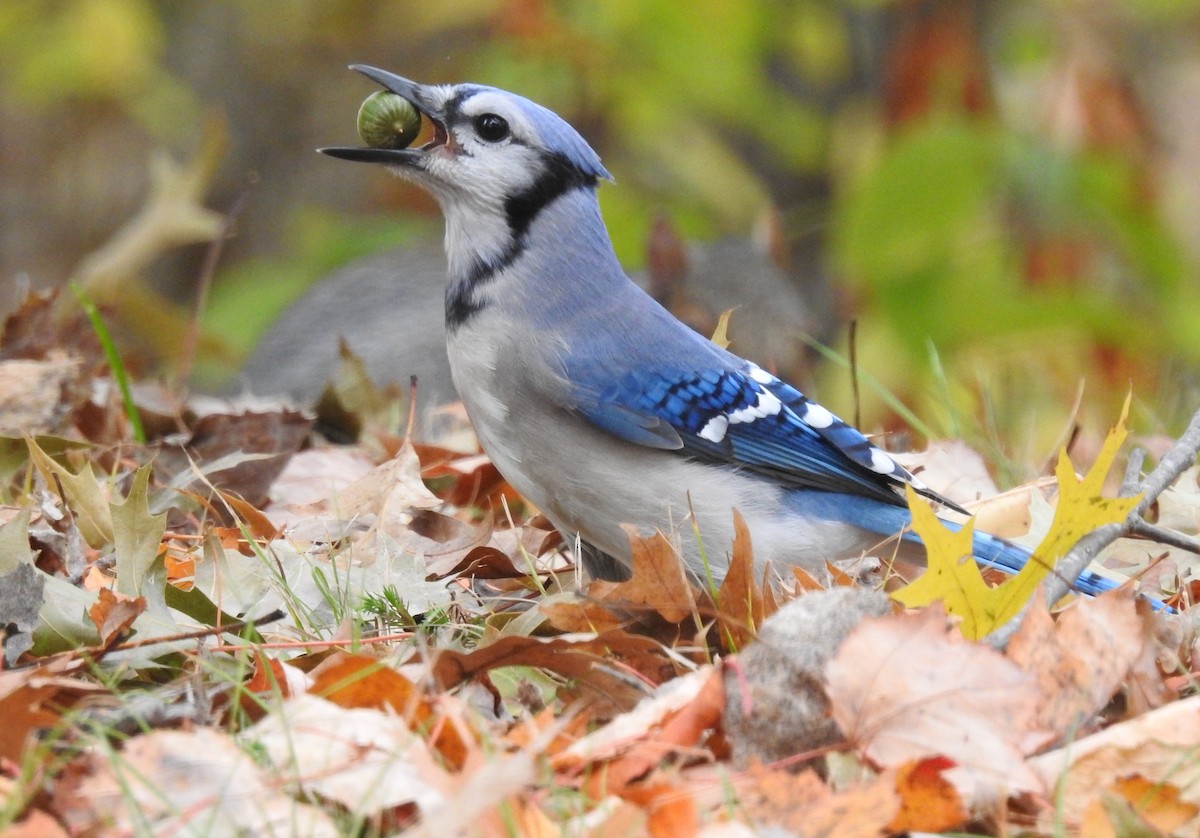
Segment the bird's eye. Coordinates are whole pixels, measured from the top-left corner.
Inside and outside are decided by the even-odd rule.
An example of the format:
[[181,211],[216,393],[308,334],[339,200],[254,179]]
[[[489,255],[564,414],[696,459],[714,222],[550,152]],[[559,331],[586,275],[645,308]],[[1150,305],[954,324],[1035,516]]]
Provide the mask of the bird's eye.
[[510,130],[508,122],[502,117],[493,113],[486,113],[477,117],[474,122],[476,133],[485,141],[494,143],[502,141],[509,136]]

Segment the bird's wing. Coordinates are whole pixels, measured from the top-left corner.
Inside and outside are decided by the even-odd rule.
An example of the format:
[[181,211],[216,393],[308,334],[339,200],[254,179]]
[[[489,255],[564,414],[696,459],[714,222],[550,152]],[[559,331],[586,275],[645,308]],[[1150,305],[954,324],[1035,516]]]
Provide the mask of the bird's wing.
[[897,489],[906,484],[940,503],[958,508],[932,491],[885,452],[870,442],[863,434],[791,386],[747,361],[736,367],[714,367],[684,372],[659,368],[631,372],[576,407],[594,425],[629,441],[652,447],[678,450],[685,455],[757,472],[787,485],[870,496],[891,503],[904,504]]

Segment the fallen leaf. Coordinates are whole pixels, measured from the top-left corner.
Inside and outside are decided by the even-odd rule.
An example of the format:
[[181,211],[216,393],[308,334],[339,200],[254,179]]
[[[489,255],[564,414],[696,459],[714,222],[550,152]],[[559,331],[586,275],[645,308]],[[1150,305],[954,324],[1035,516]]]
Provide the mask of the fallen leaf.
[[1124,681],[1142,651],[1145,641],[1142,619],[1137,610],[1132,591],[1116,590],[1094,599],[1082,599],[1061,614],[1057,622],[1052,619],[1041,597],[1035,597],[1019,629],[1008,645],[1007,656],[1034,677],[1040,695],[1036,717],[1037,726],[1063,735],[1085,724],[1105,706]]
[[625,527],[632,549],[631,578],[627,581],[614,584],[605,598],[610,603],[646,607],[656,612],[669,623],[677,624],[695,611],[695,598],[680,556],[665,535],[660,532],[646,538],[640,537],[632,527]]
[[967,814],[960,797],[952,784],[942,775],[955,764],[945,757],[932,757],[901,765],[895,779],[895,787],[900,799],[900,810],[888,825],[888,831],[899,833],[915,832],[938,833],[959,828],[966,822]]
[[1038,693],[1031,677],[990,647],[965,641],[936,606],[919,613],[903,613],[864,620],[848,637],[824,671],[833,717],[847,738],[873,762],[886,767],[937,755],[949,757],[957,766],[946,773],[969,805],[1011,792],[1042,790],[1040,779],[1025,765],[1024,756],[1046,739],[1034,723]]
[[1179,830],[1197,817],[1200,807],[1180,799],[1180,789],[1168,782],[1152,782],[1139,775],[1132,775],[1117,780],[1113,785],[1101,792],[1101,797],[1093,801],[1084,811],[1081,826],[1081,833],[1092,838],[1129,838],[1131,832],[1121,827],[1112,816],[1114,809],[1148,827],[1156,834],[1182,834]]
[[576,680],[590,688],[601,698],[622,709],[631,707],[648,693],[653,686],[673,678],[675,672],[661,645],[654,640],[614,628],[596,635],[568,635],[549,639],[514,635],[503,636],[492,643],[467,652],[444,649],[432,654],[431,671],[436,683],[444,690],[494,668],[506,666],[530,666],[542,668]]
[[756,579],[750,533],[741,514],[735,509],[733,513],[735,534],[728,570],[717,595],[718,617],[728,649],[736,650],[742,647],[754,637],[765,616],[764,600]]
[[149,514],[148,485],[152,466],[142,466],[135,474],[127,496],[123,502],[110,504],[110,516],[113,532],[113,543],[116,560],[117,587],[119,592],[131,597],[141,596],[152,566],[158,558],[166,528],[167,513]]
[[210,728],[199,727],[189,731],[156,731],[129,739],[118,753],[94,755],[91,775],[85,778],[69,801],[57,801],[73,834],[109,833],[175,835],[192,833],[332,836],[337,834],[329,817],[317,808],[295,801],[281,790],[228,735]]
[[0,719],[4,720],[0,727],[0,760],[6,760],[15,765],[19,764],[26,744],[38,730],[52,726],[59,721],[59,714],[47,708],[51,706],[51,700],[59,691],[56,686],[36,685],[31,684],[37,674],[35,670],[18,670],[14,671],[0,671]]
[[98,548],[112,541],[113,527],[107,493],[94,474],[91,462],[85,463],[76,474],[55,462],[38,444],[31,436],[25,436],[31,458],[49,489],[57,495],[60,484],[63,500],[73,515],[82,535],[89,545]]
[[460,731],[452,721],[448,721],[412,682],[380,660],[338,651],[324,660],[308,674],[314,679],[309,692],[345,708],[369,708],[392,711],[407,723],[418,734],[431,737],[431,744],[453,769],[460,770],[465,764],[467,755],[466,732]]
[[930,442],[924,451],[915,452],[892,452],[891,456],[912,473],[919,475],[921,481],[932,490],[961,505],[992,497],[997,494],[997,488],[991,477],[986,463],[979,453],[962,440],[939,440]]
[[1099,790],[1111,788],[1122,778],[1139,776],[1154,784],[1167,783],[1180,790],[1180,800],[1200,807],[1200,762],[1196,758],[1196,749],[1200,739],[1200,696],[1193,696],[1169,704],[1140,716],[1117,724],[1061,748],[1029,759],[1029,765],[1040,777],[1045,789],[1055,789],[1056,810],[1045,815],[1077,827],[1081,822],[1084,811],[1093,803]]
[[441,506],[442,502],[425,487],[420,475],[420,464],[411,445],[406,443],[395,457],[381,464],[342,491],[335,501],[338,514],[345,518],[367,515],[374,515],[381,530],[397,540],[402,540],[415,511],[433,509]]
[[1130,403],[1127,398],[1121,417],[1110,431],[1092,466],[1082,479],[1077,477],[1064,448],[1061,452],[1056,469],[1059,496],[1050,530],[1021,571],[994,588],[988,587],[971,555],[971,521],[958,532],[950,532],[933,514],[929,505],[909,487],[905,487],[914,528],[928,549],[928,569],[919,578],[894,593],[893,598],[912,609],[940,600],[948,612],[962,619],[963,634],[972,640],[984,637],[1016,615],[1058,563],[1082,536],[1104,525],[1123,522],[1141,498],[1105,498],[1101,496],[1104,481],[1128,433],[1125,424]]
[[682,838],[695,835],[699,827],[699,815],[694,797],[687,786],[677,781],[653,779],[646,782],[626,787],[621,794],[621,798],[638,806],[647,814],[646,829],[651,838]]
[[886,774],[835,792],[829,789],[810,768],[796,775],[781,769],[768,769],[759,764],[751,767],[737,784],[739,800],[755,826],[779,826],[791,833],[812,838],[879,838],[900,811],[901,803],[896,791],[894,777]]
[[259,746],[274,766],[278,781],[331,800],[358,814],[370,814],[413,802],[421,812],[432,812],[444,804],[455,783],[424,744],[395,714],[367,708],[344,708],[308,693],[286,700],[279,708],[242,734],[243,741]]
[[88,612],[89,617],[95,625],[100,635],[101,646],[107,647],[120,640],[139,615],[146,611],[147,603],[145,597],[130,597],[103,587],[99,592],[97,602],[91,606]]
[[721,676],[713,667],[709,666],[667,682],[633,709],[619,716],[558,754],[552,762],[559,771],[588,771],[585,789],[597,799],[611,793],[623,794],[626,785],[647,773],[665,758],[680,749],[688,749],[698,744],[708,732],[718,726],[724,704],[724,688]]
[[891,594],[893,598],[910,609],[940,602],[948,613],[960,618],[962,634],[969,639],[978,639],[990,633],[999,623],[1001,608],[992,598],[991,591],[973,558],[974,524],[969,521],[959,531],[949,529],[935,516],[928,502],[918,496],[910,485],[906,487],[913,528],[926,547],[927,569],[919,578]]
[[0,434],[20,436],[59,432],[64,418],[69,414],[71,405],[63,402],[65,393],[78,382],[81,374],[82,361],[60,350],[53,350],[42,360],[18,359],[0,361]]

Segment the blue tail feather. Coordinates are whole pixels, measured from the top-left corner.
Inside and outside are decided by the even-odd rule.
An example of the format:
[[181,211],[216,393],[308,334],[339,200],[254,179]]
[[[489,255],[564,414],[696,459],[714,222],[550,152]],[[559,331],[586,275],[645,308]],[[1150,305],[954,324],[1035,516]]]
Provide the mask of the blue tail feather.
[[[885,537],[904,531],[904,540],[921,544],[920,538],[911,531],[911,517],[906,507],[881,503],[873,498],[825,492],[799,491],[792,496],[793,504],[799,511],[845,522]],[[973,549],[978,564],[1015,575],[1026,565],[1031,555],[1027,549],[988,533],[977,530],[974,534]],[[1071,583],[1074,590],[1085,595],[1096,596],[1119,587],[1117,582],[1086,569]],[[1146,596],[1156,610],[1173,610],[1159,599]],[[960,524],[943,520],[944,526],[956,531],[962,528]]]

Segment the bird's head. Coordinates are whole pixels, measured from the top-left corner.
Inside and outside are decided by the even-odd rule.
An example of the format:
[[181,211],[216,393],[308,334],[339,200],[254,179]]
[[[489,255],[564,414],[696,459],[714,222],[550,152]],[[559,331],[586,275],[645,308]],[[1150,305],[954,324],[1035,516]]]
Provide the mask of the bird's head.
[[600,179],[612,180],[597,155],[575,129],[551,111],[523,97],[495,88],[472,84],[426,86],[373,67],[354,64],[353,68],[411,104],[432,127],[430,139],[417,147],[336,147],[320,149],[323,153],[342,159],[383,164],[400,176],[426,189],[438,200],[447,219],[447,248],[453,264],[457,250],[475,262],[495,261],[520,240],[538,213],[563,194],[581,187],[594,188]]

